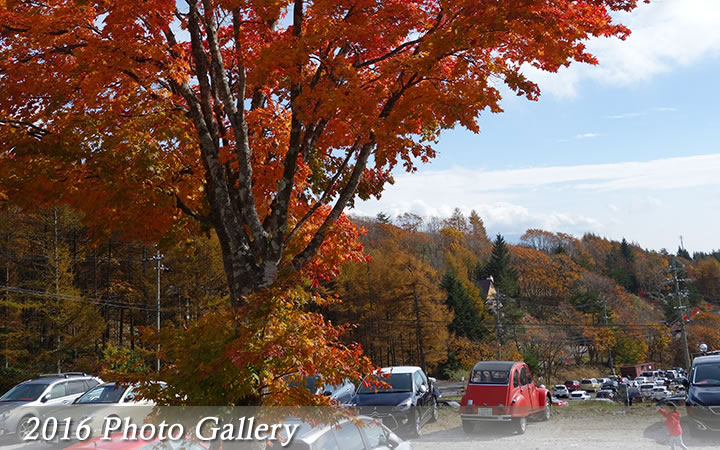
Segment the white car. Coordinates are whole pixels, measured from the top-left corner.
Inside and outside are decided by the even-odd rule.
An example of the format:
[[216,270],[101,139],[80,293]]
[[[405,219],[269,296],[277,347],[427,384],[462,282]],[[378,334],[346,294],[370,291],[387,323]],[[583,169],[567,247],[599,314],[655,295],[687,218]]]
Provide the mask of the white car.
[[572,392],[571,391],[569,399],[572,401],[584,401],[589,400],[592,398],[591,397],[586,391],[582,390],[577,390]]
[[652,393],[652,398],[657,401],[661,401],[666,399],[671,396],[671,394],[667,389],[667,388],[663,386],[663,387],[658,386],[653,388]]
[[633,380],[636,384],[638,386],[642,384],[647,383],[650,381],[649,378],[642,376],[638,376]]
[[68,372],[64,373],[43,375],[37,378],[29,380],[17,385],[0,397],[0,435],[11,435],[15,434],[18,439],[22,439],[30,430],[30,420],[34,417],[39,417],[43,414],[39,411],[48,407],[70,405],[86,391],[102,383],[101,379],[80,372]]
[[643,383],[645,384],[641,384],[639,388],[641,395],[644,399],[649,398],[653,398],[653,390],[657,387],[655,384],[651,383]]
[[661,377],[657,377],[654,382],[656,386],[666,386],[666,379]]
[[560,384],[562,385],[555,385],[553,391],[553,396],[560,398],[567,398],[570,396],[570,392],[567,387],[567,386]]
[[[134,405],[154,405],[154,401],[137,399],[137,385],[125,386],[121,386],[116,383],[105,383],[99,385],[88,391],[75,400],[74,404],[78,405],[89,404],[106,404],[125,405],[129,404]],[[162,386],[166,383],[159,382]]]

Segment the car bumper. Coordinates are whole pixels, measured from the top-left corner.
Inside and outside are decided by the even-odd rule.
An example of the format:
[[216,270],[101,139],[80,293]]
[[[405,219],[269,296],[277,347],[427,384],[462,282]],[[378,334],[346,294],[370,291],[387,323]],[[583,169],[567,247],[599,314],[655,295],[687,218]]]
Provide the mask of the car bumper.
[[502,415],[482,416],[474,414],[460,414],[462,421],[485,422],[507,422],[512,420],[514,416],[508,415]]
[[711,407],[701,406],[689,405],[686,407],[688,416],[696,427],[696,428],[701,430],[720,431],[720,406],[715,406]]
[[411,419],[414,411],[410,410],[404,411],[392,411],[387,408],[359,408],[359,414],[380,420],[385,426],[394,431],[413,427],[415,423]]

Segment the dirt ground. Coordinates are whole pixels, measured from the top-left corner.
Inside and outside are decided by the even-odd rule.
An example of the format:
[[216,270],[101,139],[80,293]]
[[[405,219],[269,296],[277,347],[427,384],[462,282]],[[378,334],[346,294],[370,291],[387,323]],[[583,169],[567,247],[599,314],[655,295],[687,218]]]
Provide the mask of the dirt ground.
[[[654,449],[667,448],[668,432],[654,406],[649,404],[637,405],[627,411],[620,405],[592,404],[573,404],[567,407],[555,408],[553,416],[549,422],[530,422],[524,435],[515,434],[511,425],[503,423],[487,424],[476,428],[475,433],[468,435],[463,432],[457,411],[445,407],[438,422],[425,427],[421,438],[412,440],[413,449],[523,449],[606,449],[610,448],[625,449]],[[720,434],[699,434],[691,431],[691,426],[684,417],[683,423],[685,444],[692,449],[717,449],[720,445]]]

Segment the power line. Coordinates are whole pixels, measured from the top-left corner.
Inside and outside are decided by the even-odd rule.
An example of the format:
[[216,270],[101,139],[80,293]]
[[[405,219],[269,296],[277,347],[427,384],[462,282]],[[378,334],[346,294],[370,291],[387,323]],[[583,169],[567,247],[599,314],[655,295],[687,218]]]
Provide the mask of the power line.
[[10,292],[55,299],[59,300],[80,302],[102,306],[108,306],[120,308],[150,311],[155,311],[155,308],[148,307],[140,305],[134,305],[106,300],[100,299],[95,299],[64,294],[54,294],[35,290],[6,286],[0,286],[0,289]]

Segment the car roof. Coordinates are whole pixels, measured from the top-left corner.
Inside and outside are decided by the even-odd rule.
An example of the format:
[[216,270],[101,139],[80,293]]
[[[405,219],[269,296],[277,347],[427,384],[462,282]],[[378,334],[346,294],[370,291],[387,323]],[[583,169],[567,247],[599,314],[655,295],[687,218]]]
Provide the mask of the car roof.
[[479,361],[473,368],[473,370],[509,370],[517,364],[521,364],[523,363],[512,361]]
[[421,368],[416,366],[394,366],[390,367],[385,367],[381,369],[381,373],[389,373],[396,374],[411,373],[422,370]]
[[[322,435],[331,427],[337,425],[343,425],[352,421],[346,418],[342,418],[335,424],[325,424],[314,426],[296,417],[284,422],[287,424],[296,424],[300,425],[300,429],[298,430],[301,434],[296,436],[297,439],[301,439],[306,442],[311,443],[318,439]],[[382,424],[369,416],[357,416],[357,420],[372,421]],[[304,427],[310,427],[303,430],[301,429]]]
[[707,355],[709,356],[704,356],[696,357],[693,362],[693,365],[703,364],[710,363],[720,363],[720,355]]

